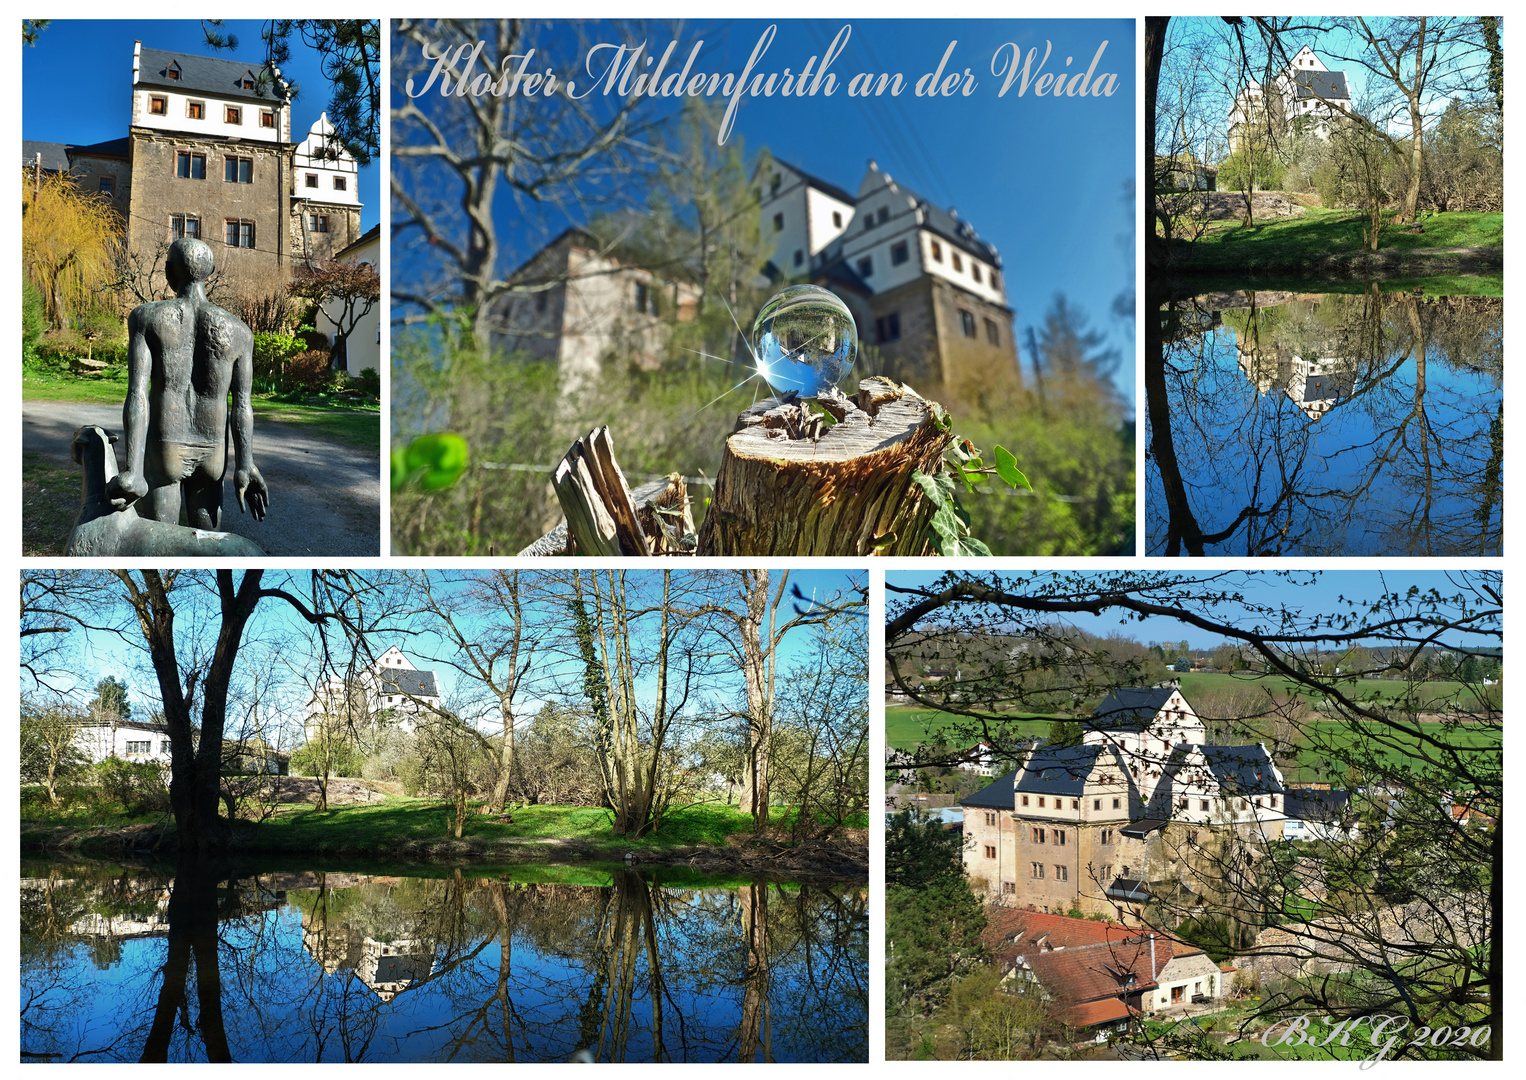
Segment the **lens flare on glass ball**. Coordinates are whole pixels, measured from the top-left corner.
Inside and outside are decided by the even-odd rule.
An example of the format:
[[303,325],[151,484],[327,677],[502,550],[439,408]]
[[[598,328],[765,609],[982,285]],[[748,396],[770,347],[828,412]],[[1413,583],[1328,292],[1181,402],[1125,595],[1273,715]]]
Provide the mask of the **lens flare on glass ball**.
[[778,396],[792,391],[802,397],[814,397],[835,385],[851,371],[856,359],[858,334],[854,317],[839,296],[814,285],[793,285],[779,292],[760,309],[753,328],[753,350],[759,373]]

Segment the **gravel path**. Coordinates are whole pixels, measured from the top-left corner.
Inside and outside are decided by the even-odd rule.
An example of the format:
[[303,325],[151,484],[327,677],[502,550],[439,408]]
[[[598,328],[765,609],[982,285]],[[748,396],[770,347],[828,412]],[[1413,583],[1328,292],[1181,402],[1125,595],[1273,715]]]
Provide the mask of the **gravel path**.
[[[222,528],[253,540],[271,556],[374,557],[380,554],[380,455],[321,437],[302,425],[255,419],[255,460],[271,492],[271,506],[263,523],[239,511],[230,483],[226,485]],[[26,402],[23,406],[22,452],[39,454],[51,464],[72,465],[69,447],[75,428],[92,423],[120,436],[122,429],[122,406],[71,402]]]

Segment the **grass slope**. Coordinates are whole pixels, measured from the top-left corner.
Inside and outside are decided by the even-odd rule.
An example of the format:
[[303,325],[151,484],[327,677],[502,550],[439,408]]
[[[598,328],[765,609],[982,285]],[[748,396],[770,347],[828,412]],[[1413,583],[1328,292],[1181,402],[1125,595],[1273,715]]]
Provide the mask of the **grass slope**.
[[1423,267],[1426,273],[1441,273],[1470,266],[1487,269],[1500,266],[1503,254],[1503,213],[1454,212],[1425,216],[1422,233],[1416,234],[1391,225],[1381,232],[1378,253],[1367,252],[1362,233],[1369,220],[1363,211],[1309,208],[1300,217],[1260,221],[1250,228],[1234,221],[1215,225],[1193,245],[1181,245],[1181,273],[1196,275],[1241,270],[1299,270],[1340,272],[1341,268],[1414,271]]

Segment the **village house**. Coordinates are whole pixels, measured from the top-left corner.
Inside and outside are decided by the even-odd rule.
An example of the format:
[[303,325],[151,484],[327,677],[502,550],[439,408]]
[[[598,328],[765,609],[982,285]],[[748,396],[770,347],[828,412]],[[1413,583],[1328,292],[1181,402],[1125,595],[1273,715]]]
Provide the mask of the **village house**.
[[[168,725],[162,722],[118,719],[114,714],[104,713],[85,722],[75,734],[75,747],[93,764],[113,757],[133,764],[154,764],[167,769],[171,763],[171,745]],[[288,770],[290,755],[257,738],[224,740],[224,770],[229,773],[259,773],[284,776]]]
[[1183,856],[1204,846],[1215,832],[1229,831],[1259,843],[1282,838],[1283,780],[1264,745],[1224,746],[1206,744],[1206,727],[1174,683],[1151,688],[1124,688],[1111,692],[1085,724],[1082,745],[1070,747],[1037,746],[1020,766],[962,801],[966,809],[964,865],[966,876],[995,903],[1061,913],[1069,911],[1138,917],[1150,898],[1152,866],[1174,884],[1181,879]]
[[982,940],[1008,987],[1022,993],[1039,993],[1049,1004],[1055,1018],[1080,1035],[1104,1041],[1109,1034],[1126,1031],[1132,1021],[1147,1016],[1185,1016],[1218,1009],[1226,989],[1220,968],[1199,948],[1166,933],[1113,923],[990,905],[987,909],[987,926]]
[[1301,787],[1288,789],[1285,801],[1285,819],[1283,833],[1285,839],[1305,841],[1322,841],[1352,839],[1359,835],[1351,808],[1349,796],[1347,791]]
[[1328,139],[1333,118],[1351,110],[1351,100],[1344,73],[1328,69],[1308,46],[1304,46],[1270,82],[1270,90],[1255,82],[1243,88],[1236,97],[1228,117],[1228,140],[1231,154],[1248,145],[1266,147],[1272,137],[1284,135],[1294,130],[1307,131],[1323,139]]

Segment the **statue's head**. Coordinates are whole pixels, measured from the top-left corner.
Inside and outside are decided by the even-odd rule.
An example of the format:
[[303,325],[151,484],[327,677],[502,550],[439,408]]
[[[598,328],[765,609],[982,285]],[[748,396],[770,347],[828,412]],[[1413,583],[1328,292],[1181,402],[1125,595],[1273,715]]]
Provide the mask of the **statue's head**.
[[210,247],[198,238],[181,238],[171,244],[166,260],[165,269],[166,278],[172,289],[179,293],[191,282],[204,282],[214,270],[214,258]]

